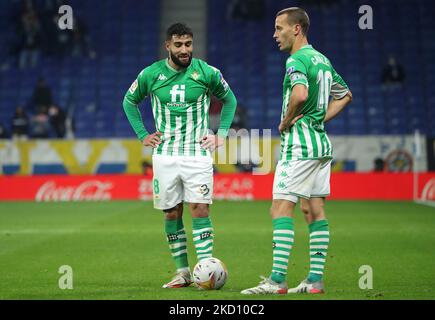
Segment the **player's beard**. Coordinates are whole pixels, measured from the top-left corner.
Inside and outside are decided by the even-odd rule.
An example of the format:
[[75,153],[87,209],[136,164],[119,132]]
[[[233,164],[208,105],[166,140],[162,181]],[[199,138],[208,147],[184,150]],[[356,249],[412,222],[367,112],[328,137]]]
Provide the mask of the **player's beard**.
[[174,63],[175,64],[179,66],[179,67],[186,68],[190,65],[192,58],[192,54],[187,54],[189,57],[188,61],[185,63],[181,62],[172,52],[173,51],[170,51],[170,55],[171,59]]

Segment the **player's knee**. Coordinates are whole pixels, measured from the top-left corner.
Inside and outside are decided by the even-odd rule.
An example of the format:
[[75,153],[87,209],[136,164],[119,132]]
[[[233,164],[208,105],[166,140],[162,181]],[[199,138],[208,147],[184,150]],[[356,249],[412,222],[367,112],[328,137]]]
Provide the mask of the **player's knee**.
[[316,220],[320,220],[325,219],[324,205],[323,204],[319,204],[315,206],[313,206],[310,210],[312,215],[315,221]]
[[308,204],[302,204],[301,202],[301,206],[300,208],[303,214],[306,215],[310,215],[311,211],[310,212],[310,208]]
[[270,209],[270,214],[273,220],[274,219],[282,217],[292,217],[293,215],[293,211],[295,204],[295,203],[289,201],[283,200],[273,200],[272,205]]
[[182,217],[182,207],[180,207],[180,204],[172,208],[163,210],[163,211],[165,214],[166,221],[167,220],[174,220]]
[[209,204],[197,203],[192,203],[189,205],[192,216],[197,218],[208,217],[209,213]]

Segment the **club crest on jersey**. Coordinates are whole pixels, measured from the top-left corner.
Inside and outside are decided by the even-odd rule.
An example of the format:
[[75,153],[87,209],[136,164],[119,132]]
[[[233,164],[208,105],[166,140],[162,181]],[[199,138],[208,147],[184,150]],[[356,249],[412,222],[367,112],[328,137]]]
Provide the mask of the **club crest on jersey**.
[[134,93],[136,90],[138,86],[138,82],[136,79],[132,84],[129,89],[129,91],[131,94],[135,94]]
[[194,71],[191,76],[193,76],[191,77],[195,80],[199,80],[197,79],[201,76],[200,75],[197,71]]

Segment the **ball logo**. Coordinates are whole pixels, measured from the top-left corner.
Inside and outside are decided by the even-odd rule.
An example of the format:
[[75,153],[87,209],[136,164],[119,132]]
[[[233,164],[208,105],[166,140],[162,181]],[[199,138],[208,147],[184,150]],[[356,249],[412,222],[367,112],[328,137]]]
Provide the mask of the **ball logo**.
[[36,201],[74,201],[91,200],[95,201],[108,200],[112,199],[112,194],[109,192],[113,187],[112,183],[108,182],[103,182],[96,180],[88,180],[76,186],[57,186],[54,181],[49,181],[42,185],[37,192],[35,198]]

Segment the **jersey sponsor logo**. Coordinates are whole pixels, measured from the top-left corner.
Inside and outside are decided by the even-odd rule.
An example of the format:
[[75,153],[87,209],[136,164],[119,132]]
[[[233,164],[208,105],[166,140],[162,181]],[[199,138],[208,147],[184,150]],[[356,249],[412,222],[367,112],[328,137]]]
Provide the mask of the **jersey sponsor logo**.
[[211,237],[212,235],[213,234],[209,231],[207,231],[200,234],[200,240],[203,240]]
[[138,86],[138,82],[136,79],[132,84],[129,89],[129,91],[131,94],[135,94],[134,93],[136,90]]
[[[185,85],[174,85],[170,91],[171,98],[171,102],[175,103],[178,102],[185,102]],[[178,96],[178,101],[177,99]]]
[[168,242],[173,242],[178,240],[179,239],[177,234],[168,234],[167,236]]
[[167,78],[164,74],[160,74],[158,78],[158,80],[162,81],[167,80]]

